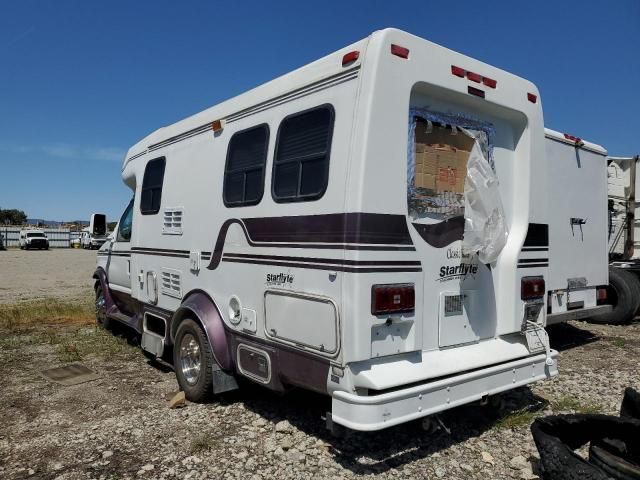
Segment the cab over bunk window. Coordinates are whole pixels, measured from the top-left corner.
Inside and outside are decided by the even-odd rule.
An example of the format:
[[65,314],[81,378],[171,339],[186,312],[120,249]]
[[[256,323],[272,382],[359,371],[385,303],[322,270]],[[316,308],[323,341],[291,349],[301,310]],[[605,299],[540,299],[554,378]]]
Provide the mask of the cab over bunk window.
[[264,176],[268,145],[269,130],[267,125],[263,124],[234,134],[229,141],[224,177],[223,198],[226,207],[234,207],[258,204],[263,196],[264,186]]
[[328,181],[329,160],[334,119],[334,110],[330,105],[326,105],[288,116],[280,124],[274,160],[272,186],[273,199],[277,202],[289,202],[314,200],[320,198],[326,190]]
[[142,184],[140,210],[143,215],[150,215],[157,214],[160,209],[164,173],[165,171],[165,158],[161,157],[150,161],[146,165]]

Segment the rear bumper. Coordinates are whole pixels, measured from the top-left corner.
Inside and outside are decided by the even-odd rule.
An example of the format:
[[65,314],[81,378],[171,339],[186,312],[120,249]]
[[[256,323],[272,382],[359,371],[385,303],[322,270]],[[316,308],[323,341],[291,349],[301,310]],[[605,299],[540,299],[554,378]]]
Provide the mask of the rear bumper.
[[546,354],[542,353],[430,382],[373,396],[362,396],[342,391],[335,391],[332,395],[332,421],[336,423],[355,430],[366,431],[378,430],[423,417],[461,405],[482,399],[485,395],[492,395],[540,380],[550,378],[558,374],[557,361],[558,353],[552,349],[551,354],[554,363],[550,366],[546,365]]
[[606,313],[612,310],[612,305],[602,305],[600,306],[590,307],[547,315],[547,325],[551,325],[572,320],[577,320],[587,318],[592,316]]

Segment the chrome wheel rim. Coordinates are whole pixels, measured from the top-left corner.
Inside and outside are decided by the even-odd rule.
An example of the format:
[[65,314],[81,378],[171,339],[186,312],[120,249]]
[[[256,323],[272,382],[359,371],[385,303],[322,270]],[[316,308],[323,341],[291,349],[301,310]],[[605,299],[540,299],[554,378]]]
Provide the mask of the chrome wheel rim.
[[200,376],[201,364],[201,358],[200,345],[191,333],[187,333],[183,337],[180,344],[180,366],[182,374],[186,382],[190,385],[196,384]]

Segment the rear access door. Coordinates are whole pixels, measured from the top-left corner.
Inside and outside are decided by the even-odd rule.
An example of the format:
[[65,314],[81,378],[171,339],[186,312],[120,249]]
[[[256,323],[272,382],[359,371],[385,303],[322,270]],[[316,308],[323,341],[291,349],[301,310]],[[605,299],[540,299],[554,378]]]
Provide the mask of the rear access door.
[[608,252],[607,241],[608,223],[607,200],[607,172],[606,151],[592,144],[586,145],[578,139],[567,139],[564,135],[547,129],[545,147],[547,167],[547,179],[549,238],[549,277],[547,283],[551,313],[559,313],[596,305],[596,286],[608,284]]

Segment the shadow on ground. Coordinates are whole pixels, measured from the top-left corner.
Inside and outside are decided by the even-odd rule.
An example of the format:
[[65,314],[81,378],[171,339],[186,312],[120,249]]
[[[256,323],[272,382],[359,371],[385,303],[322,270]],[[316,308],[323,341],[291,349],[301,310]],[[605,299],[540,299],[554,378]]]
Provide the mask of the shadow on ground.
[[422,421],[411,422],[377,432],[359,432],[347,430],[341,437],[335,437],[328,431],[322,418],[330,408],[329,397],[298,390],[280,396],[255,387],[251,387],[223,398],[222,403],[243,402],[246,408],[260,415],[273,424],[286,420],[303,432],[327,443],[334,458],[341,466],[359,475],[382,473],[439,452],[493,428],[500,428],[500,421],[516,412],[536,412],[544,409],[548,402],[533,394],[528,387],[520,388],[499,396],[500,405],[493,404],[484,406],[476,404],[456,408],[440,414],[440,418],[450,433],[441,428],[435,432],[422,430]]
[[588,344],[600,340],[598,335],[588,330],[590,324],[584,323],[580,323],[580,327],[567,323],[561,323],[547,327],[550,340],[551,348],[561,351],[567,350]]

